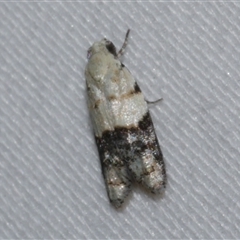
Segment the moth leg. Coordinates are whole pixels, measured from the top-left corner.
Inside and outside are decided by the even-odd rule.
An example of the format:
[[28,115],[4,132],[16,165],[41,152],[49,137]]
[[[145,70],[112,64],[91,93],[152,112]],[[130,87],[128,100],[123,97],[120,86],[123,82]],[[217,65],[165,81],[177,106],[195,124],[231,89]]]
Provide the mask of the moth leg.
[[154,104],[163,100],[163,98],[159,98],[161,99],[158,99],[154,101],[149,101],[146,99],[144,100],[148,103],[146,104]]
[[128,29],[126,34],[124,42],[121,48],[118,52],[117,54],[117,58],[118,58],[122,55],[123,55],[124,52],[126,48],[128,42],[129,32],[130,34],[130,29]]

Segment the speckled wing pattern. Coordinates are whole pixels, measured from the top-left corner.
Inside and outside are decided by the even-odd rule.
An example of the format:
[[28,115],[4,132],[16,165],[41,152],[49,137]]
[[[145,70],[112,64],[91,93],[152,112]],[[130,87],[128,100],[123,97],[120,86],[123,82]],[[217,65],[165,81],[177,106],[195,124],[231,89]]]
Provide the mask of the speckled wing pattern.
[[[165,186],[166,180],[165,168],[162,153],[160,149],[146,101],[139,87],[129,71],[118,59],[119,55],[124,51],[123,47],[117,55],[115,46],[108,39],[104,39],[99,42],[94,43],[88,52],[89,60],[85,72],[88,96],[88,104],[94,130],[102,167],[102,170],[110,202],[117,208],[121,206],[131,190],[132,181],[137,181],[146,187],[153,193],[160,193]],[[127,41],[125,39],[125,46]]]

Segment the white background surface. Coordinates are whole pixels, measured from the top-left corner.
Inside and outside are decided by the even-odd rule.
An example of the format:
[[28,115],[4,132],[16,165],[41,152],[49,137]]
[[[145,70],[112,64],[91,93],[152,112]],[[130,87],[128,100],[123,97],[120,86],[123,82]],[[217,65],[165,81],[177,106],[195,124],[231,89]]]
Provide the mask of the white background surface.
[[[153,238],[205,238],[209,239],[240,238],[240,174],[240,100],[240,3],[236,2],[129,2],[53,2],[16,1],[0,3],[0,196],[0,238],[77,238],[84,239]],[[164,197],[153,198],[136,185],[123,211],[117,211],[109,205],[86,103],[84,69],[87,61],[86,56],[87,50],[92,43],[106,37],[114,42],[117,47],[121,47],[127,28],[131,29],[129,44],[122,60],[136,78],[147,99],[154,100],[163,97],[165,101],[150,107],[156,130],[165,159],[168,178],[168,182]]]

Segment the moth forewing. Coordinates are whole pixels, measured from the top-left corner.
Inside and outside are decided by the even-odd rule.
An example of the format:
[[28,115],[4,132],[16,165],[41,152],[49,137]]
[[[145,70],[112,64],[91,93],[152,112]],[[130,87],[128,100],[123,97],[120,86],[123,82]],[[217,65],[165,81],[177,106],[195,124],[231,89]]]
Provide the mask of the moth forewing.
[[138,85],[129,71],[121,62],[119,58],[123,53],[126,47],[129,31],[128,29],[123,46],[118,53],[113,43],[106,39],[100,41],[93,44],[88,51],[89,60],[85,72],[87,86],[89,111],[91,116],[102,167],[103,174],[109,198],[112,203],[116,208],[120,207],[131,190],[131,185],[132,181],[136,181],[142,184],[153,193],[158,193],[165,187],[166,177],[165,168],[162,153],[160,149],[146,101]]

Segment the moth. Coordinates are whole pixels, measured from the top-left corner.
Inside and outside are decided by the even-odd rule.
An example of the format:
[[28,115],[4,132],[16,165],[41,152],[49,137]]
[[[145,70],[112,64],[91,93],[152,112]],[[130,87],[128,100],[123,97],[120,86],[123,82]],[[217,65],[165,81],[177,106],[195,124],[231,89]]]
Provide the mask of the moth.
[[121,206],[131,190],[133,181],[137,181],[148,189],[153,193],[159,193],[165,188],[166,180],[166,175],[163,157],[148,108],[148,103],[145,99],[138,85],[130,72],[119,59],[123,54],[126,47],[130,30],[128,30],[122,48],[117,52],[113,43],[105,38],[98,42],[96,42],[88,49],[88,62],[85,71],[88,99],[88,106],[92,122],[101,163],[102,171],[110,201],[117,209]]

